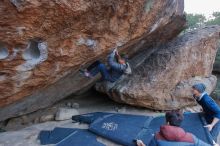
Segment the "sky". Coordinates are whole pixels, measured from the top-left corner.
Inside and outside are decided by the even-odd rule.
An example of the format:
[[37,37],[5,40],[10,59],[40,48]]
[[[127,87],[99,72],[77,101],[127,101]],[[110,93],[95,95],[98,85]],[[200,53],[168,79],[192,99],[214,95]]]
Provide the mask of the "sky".
[[214,12],[219,11],[220,13],[220,0],[185,0],[185,12],[188,13],[192,13],[203,14],[207,17],[208,17]]

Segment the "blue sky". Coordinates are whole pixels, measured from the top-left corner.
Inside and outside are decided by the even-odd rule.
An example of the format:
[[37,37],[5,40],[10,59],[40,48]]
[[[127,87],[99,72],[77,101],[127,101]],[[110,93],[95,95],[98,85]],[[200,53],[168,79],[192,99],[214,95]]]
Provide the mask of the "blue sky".
[[203,14],[208,17],[210,15],[214,12],[219,11],[220,13],[220,0],[185,0],[185,12],[190,13],[196,13]]

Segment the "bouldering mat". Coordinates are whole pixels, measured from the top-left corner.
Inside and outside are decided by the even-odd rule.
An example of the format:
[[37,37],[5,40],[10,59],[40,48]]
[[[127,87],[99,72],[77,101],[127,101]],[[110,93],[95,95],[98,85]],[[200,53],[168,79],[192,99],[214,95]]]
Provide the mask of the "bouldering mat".
[[96,112],[92,113],[91,113],[79,115],[72,116],[72,120],[75,122],[85,123],[90,124],[99,118],[102,117],[109,115],[112,115],[113,113]]
[[76,129],[66,128],[58,128],[60,127],[56,128],[51,131],[41,131],[39,135],[38,134],[38,138],[40,141],[41,145],[54,144],[58,143],[59,142],[68,136],[75,131],[76,131]]
[[142,116],[133,115],[117,114],[112,114],[101,117],[96,120],[90,125],[89,130],[95,133],[119,144],[121,144],[125,146],[136,146],[135,140],[138,139],[142,140],[146,144],[150,143],[150,142],[154,135],[154,131],[151,131],[153,130],[149,128],[150,121],[152,120],[152,117]]
[[[165,124],[165,117],[163,116],[152,118],[154,117],[144,116],[131,115],[112,113],[90,113],[88,117],[86,114],[77,117],[79,121],[84,122],[91,123],[89,129],[92,132],[105,138],[120,144],[128,146],[134,146],[136,145],[134,141],[136,139],[141,139],[148,146],[153,137],[156,132],[158,132],[161,125]],[[209,132],[202,126],[206,125],[202,119],[202,116],[198,113],[186,113],[188,114],[184,114],[184,120],[182,124],[182,128],[184,128],[187,132],[191,132],[192,133],[196,136],[203,141],[207,143],[212,144],[212,138]]]
[[87,130],[78,130],[74,132],[60,142],[55,146],[105,146],[105,145],[97,141],[96,136],[96,135],[92,133]]
[[81,129],[63,128],[55,128],[54,130],[50,131],[41,131],[38,137],[39,140],[42,145],[55,144],[58,146],[92,146],[106,146],[96,140],[96,135],[90,132],[86,129]]

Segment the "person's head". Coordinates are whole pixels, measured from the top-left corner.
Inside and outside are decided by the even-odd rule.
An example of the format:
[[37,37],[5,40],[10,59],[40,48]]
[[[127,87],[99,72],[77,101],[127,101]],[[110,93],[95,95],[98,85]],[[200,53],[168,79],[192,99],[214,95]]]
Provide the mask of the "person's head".
[[192,91],[193,95],[197,96],[197,97],[201,95],[201,93],[205,92],[206,88],[206,87],[203,83],[199,83],[192,86]]
[[118,63],[122,64],[126,64],[126,58],[123,56],[117,55],[116,58]]
[[121,64],[125,64],[126,63],[125,59],[121,58],[123,59],[119,59],[118,62]]
[[166,112],[165,119],[166,117],[166,122],[168,125],[180,127],[183,120],[183,116],[182,112],[178,110],[179,111],[174,111]]

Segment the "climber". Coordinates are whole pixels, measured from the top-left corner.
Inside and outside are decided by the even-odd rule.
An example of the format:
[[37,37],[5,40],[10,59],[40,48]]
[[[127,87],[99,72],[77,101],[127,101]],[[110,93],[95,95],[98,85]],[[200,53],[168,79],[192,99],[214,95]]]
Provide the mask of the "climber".
[[109,69],[107,68],[105,64],[104,64],[99,61],[94,62],[93,64],[89,66],[86,70],[80,70],[83,75],[91,78],[95,76],[100,72],[102,76],[102,80],[108,81],[110,82],[114,82],[118,80],[123,74],[131,74],[131,70],[130,66],[128,62],[126,62],[126,59],[120,56],[117,50],[118,49],[114,49],[114,50],[108,57],[108,64],[110,67]]
[[[167,112],[165,116],[166,120],[166,125],[162,125],[160,128],[160,131],[157,133],[156,134],[154,138],[150,144],[150,146],[168,146],[166,145],[173,146],[177,146],[175,145],[182,146],[209,146],[211,145],[207,144],[199,139],[197,137],[190,133],[185,132],[184,129],[180,128],[181,124],[183,120],[183,116],[182,112],[178,111],[169,111],[171,112]],[[145,145],[141,140],[137,140],[137,146],[145,146]]]
[[214,141],[217,142],[217,138],[219,134],[220,130],[220,106],[209,96],[207,92],[205,92],[206,87],[203,83],[199,83],[192,86],[192,90],[193,96],[201,107],[203,108],[204,116],[208,125],[204,126],[207,127],[213,137]]

